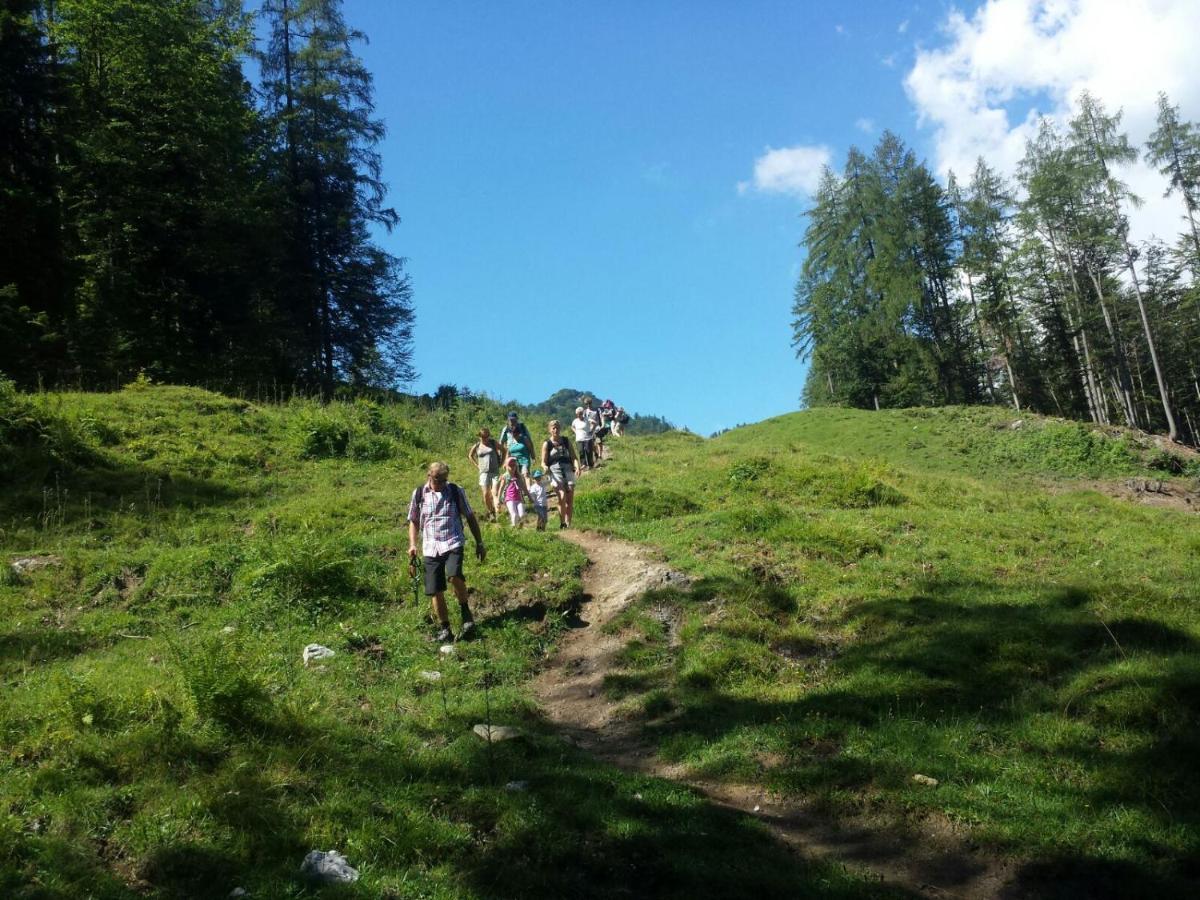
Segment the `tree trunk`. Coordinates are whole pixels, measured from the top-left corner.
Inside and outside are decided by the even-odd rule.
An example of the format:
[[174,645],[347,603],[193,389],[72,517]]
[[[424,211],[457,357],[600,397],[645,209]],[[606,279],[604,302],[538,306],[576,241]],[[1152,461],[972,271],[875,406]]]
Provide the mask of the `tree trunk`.
[[[980,315],[974,290],[972,276],[964,267],[963,271],[966,277],[970,302],[976,327],[976,333],[985,384],[989,398],[994,404],[995,400],[994,387],[987,361],[988,357],[983,338],[983,322]],[[1015,404],[1018,410],[1021,408],[1016,401],[1016,393],[1015,384],[1012,380],[1011,367],[1009,367],[1010,385],[1012,389]]]
[[1168,390],[1159,360],[1146,310],[1139,277],[1137,273],[1132,250],[1128,238],[1128,227],[1121,214],[1120,203],[1112,183],[1093,114],[1088,106],[1088,119],[1093,138],[1093,148],[1099,161],[1105,184],[1125,252],[1126,263],[1134,288],[1146,340],[1158,385],[1161,402],[1168,425],[1168,438],[1173,441],[1177,439],[1178,431],[1169,399]]

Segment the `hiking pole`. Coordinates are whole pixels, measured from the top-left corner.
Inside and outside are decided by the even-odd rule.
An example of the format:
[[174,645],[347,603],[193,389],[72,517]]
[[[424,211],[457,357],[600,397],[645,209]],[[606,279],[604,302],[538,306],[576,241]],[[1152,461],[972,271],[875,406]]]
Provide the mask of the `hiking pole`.
[[408,567],[408,572],[414,595],[414,605],[419,608],[420,604],[420,592],[422,585],[422,580],[418,572],[417,557],[416,552],[410,552]]

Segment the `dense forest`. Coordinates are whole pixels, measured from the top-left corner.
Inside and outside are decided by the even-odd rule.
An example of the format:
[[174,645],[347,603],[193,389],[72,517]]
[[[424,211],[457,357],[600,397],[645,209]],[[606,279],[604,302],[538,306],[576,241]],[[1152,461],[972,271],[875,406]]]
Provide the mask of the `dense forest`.
[[799,355],[812,359],[802,399],[808,404],[872,408],[963,403],[1009,404],[1018,409],[1158,432],[1191,444],[1200,443],[1200,215],[1200,130],[1160,94],[1157,127],[1143,152],[1164,176],[1164,188],[1179,199],[1181,233],[1175,242],[1135,241],[1129,234],[1127,211],[1139,202],[1119,178],[1120,167],[1137,159],[1138,152],[1121,129],[1120,114],[1109,114],[1099,100],[1084,92],[1065,132],[1045,120],[1027,147],[1013,186],[982,158],[965,184],[951,173],[944,188],[893,133],[885,133],[870,156],[852,147],[840,175],[827,169],[816,192],[803,242],[807,256],[795,290],[793,336]]
[[266,0],[254,19],[237,0],[10,0],[0,12],[0,299],[0,368],[23,385],[112,386],[137,376],[230,389],[273,383],[328,395],[337,383],[391,385],[410,377],[411,301],[403,264],[371,241],[372,226],[393,227],[398,214],[387,206],[376,147],[385,130],[373,115],[371,78],[352,48],[361,35],[346,26],[339,0]]

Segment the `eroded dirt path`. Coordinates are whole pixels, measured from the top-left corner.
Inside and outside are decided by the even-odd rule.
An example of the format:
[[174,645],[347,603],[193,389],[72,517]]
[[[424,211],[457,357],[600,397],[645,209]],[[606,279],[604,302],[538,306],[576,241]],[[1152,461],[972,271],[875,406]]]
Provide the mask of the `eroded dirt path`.
[[629,770],[686,784],[721,806],[752,815],[767,824],[777,837],[804,855],[833,859],[878,877],[883,882],[928,897],[986,898],[1027,896],[1016,884],[1010,864],[970,851],[966,841],[949,822],[928,821],[914,830],[889,830],[868,821],[834,820],[793,800],[775,797],[759,786],[710,782],[690,777],[683,767],[670,765],[659,759],[639,722],[622,717],[603,691],[605,675],[616,670],[616,657],[625,643],[621,635],[604,633],[604,626],[646,590],[687,581],[637,545],[588,532],[567,531],[560,535],[583,549],[591,562],[583,574],[585,600],[580,612],[582,622],[564,638],[560,650],[534,682],[534,692],[545,714],[573,743],[595,756]]

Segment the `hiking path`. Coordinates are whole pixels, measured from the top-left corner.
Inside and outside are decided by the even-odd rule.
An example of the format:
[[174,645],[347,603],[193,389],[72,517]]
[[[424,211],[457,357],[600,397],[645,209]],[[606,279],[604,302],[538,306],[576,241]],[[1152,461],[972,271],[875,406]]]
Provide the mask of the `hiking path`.
[[721,807],[754,816],[766,825],[777,838],[802,855],[834,860],[919,896],[945,898],[1021,897],[1013,882],[1011,864],[975,851],[949,820],[931,819],[894,829],[863,819],[836,818],[810,808],[802,800],[777,796],[760,786],[703,780],[691,776],[685,766],[671,764],[658,757],[644,723],[623,713],[604,690],[605,675],[618,670],[617,657],[626,642],[620,633],[606,632],[605,626],[646,591],[671,585],[687,586],[687,578],[656,559],[642,546],[592,532],[567,530],[560,536],[584,550],[589,562],[583,573],[583,598],[577,623],[565,636],[558,651],[534,681],[533,692],[545,716],[574,745],[600,759],[630,771],[687,785]]

